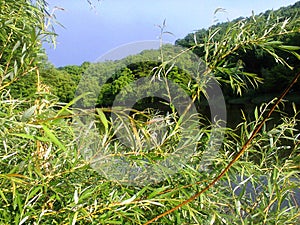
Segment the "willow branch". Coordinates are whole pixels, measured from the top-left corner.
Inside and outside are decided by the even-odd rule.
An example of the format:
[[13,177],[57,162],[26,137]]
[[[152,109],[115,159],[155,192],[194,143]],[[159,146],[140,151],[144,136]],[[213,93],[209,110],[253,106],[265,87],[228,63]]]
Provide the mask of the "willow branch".
[[296,83],[300,76],[300,71],[299,73],[295,75],[293,79],[289,85],[282,93],[277,100],[273,106],[265,117],[253,131],[251,136],[232,160],[220,174],[203,189],[199,192],[195,194],[191,197],[175,207],[159,215],[145,223],[144,225],[146,225],[150,224],[163,217],[171,213],[185,205],[191,202],[197,198],[206,191],[215,185],[223,176],[243,154],[246,151],[256,135],[261,129],[266,121],[271,115],[279,104],[290,90],[295,83]]

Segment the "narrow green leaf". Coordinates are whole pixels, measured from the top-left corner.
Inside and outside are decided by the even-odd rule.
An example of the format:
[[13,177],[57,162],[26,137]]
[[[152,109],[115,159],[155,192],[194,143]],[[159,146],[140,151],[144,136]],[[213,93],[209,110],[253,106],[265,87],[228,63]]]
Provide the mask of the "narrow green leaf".
[[279,46],[277,45],[282,45],[282,42],[280,41],[270,41],[264,44],[266,45],[277,46],[275,45]]
[[293,110],[296,115],[297,112],[297,108],[294,102],[292,102],[292,104]]
[[0,195],[2,198],[6,203],[7,205],[8,203],[8,201],[4,194],[2,190],[0,188]]
[[295,51],[300,50],[300,46],[293,46],[281,45],[277,47],[280,49],[290,51]]
[[24,43],[22,50],[22,54],[26,51],[27,47],[26,43]]
[[15,77],[17,75],[18,69],[18,64],[16,60],[14,62],[14,71]]
[[96,110],[99,116],[101,121],[104,126],[106,131],[108,130],[108,121],[103,111],[99,108],[96,109]]
[[17,41],[17,42],[14,46],[12,50],[13,53],[20,45],[22,43],[19,41]]
[[17,206],[18,191],[17,190],[14,182],[12,182],[12,184],[13,188],[12,186],[13,192],[13,203],[12,206],[13,204],[13,209],[16,210]]
[[21,118],[21,121],[24,122],[28,120],[34,113],[36,109],[37,106],[35,105],[31,107],[24,112]]
[[77,220],[77,218],[79,211],[76,211],[72,220],[72,225],[75,225]]
[[129,204],[135,200],[137,196],[138,195],[133,195],[132,197],[121,202],[120,205],[124,205]]
[[4,79],[9,78],[10,78],[12,81],[14,77],[14,73],[11,71],[5,75],[4,78]]
[[82,193],[81,192],[80,199],[82,201],[87,198],[90,198],[93,194],[93,190],[88,189],[86,190]]
[[148,199],[150,199],[156,196],[158,196],[156,195],[164,191],[170,187],[168,186],[163,186],[165,187],[156,188],[148,197]]
[[[26,179],[28,177],[17,174],[0,174],[0,178],[7,179],[11,180],[13,183],[13,184],[18,183],[27,183],[21,179],[20,178],[22,178]],[[19,178],[17,177],[21,177]]]
[[78,204],[79,199],[78,195],[78,191],[77,188],[74,192],[74,200],[75,204]]
[[296,52],[292,51],[294,52],[290,52],[299,60],[300,60],[300,55]]
[[66,149],[64,145],[60,142],[52,132],[46,125],[42,125],[43,128],[46,134],[52,142],[62,149],[66,151]]
[[82,98],[83,98],[87,95],[92,94],[89,92],[87,93],[85,93],[79,96],[78,96],[71,101],[67,104],[60,110],[58,112],[56,115],[56,117],[57,117],[63,113],[63,112],[67,110],[68,112],[72,112],[71,111],[67,109],[75,103]]
[[35,136],[33,136],[28,134],[20,133],[14,133],[10,134],[10,135],[23,138],[33,140],[48,141],[49,141],[49,139],[45,137]]
[[111,221],[105,221],[106,224],[123,224],[123,222],[121,221],[115,221],[109,220]]
[[254,112],[255,120],[258,120],[258,108],[256,106]]
[[28,220],[29,216],[24,217],[20,222],[19,225],[22,225],[23,224]]
[[42,193],[42,188],[43,187],[39,186],[35,188],[30,192],[29,196],[28,194],[28,199],[30,199],[35,196],[37,192],[41,191]]

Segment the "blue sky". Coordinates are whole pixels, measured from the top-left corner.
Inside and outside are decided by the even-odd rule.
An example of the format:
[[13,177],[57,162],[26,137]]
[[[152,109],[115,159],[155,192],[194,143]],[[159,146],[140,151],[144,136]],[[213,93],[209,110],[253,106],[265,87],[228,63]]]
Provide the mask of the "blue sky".
[[[136,0],[101,0],[98,4],[97,0],[94,0],[95,9],[91,9],[86,0],[49,0],[49,12],[56,6],[65,10],[55,10],[55,14],[57,19],[65,28],[58,26],[54,26],[58,35],[56,48],[45,45],[46,50],[50,62],[56,66],[73,65],[79,65],[86,61],[94,61],[102,55],[114,48],[124,44],[138,41],[153,40],[157,40],[160,33],[159,27],[166,18],[166,30],[173,33],[173,35],[165,35],[164,40],[172,43],[176,40],[198,29],[206,28],[214,24],[216,20],[220,22],[233,19],[241,16],[245,17],[251,15],[253,9],[256,15],[269,9],[277,9],[283,6],[294,4],[297,0],[253,0],[249,1],[237,0]],[[223,8],[227,11],[214,15],[214,11],[218,8]]]

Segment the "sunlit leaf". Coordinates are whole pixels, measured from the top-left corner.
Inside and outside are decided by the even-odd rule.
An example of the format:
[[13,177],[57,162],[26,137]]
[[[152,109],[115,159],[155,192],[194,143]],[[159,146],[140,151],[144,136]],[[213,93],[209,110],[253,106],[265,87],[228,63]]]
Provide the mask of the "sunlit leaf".
[[54,143],[62,149],[66,151],[66,150],[65,146],[61,143],[53,133],[46,125],[42,125],[43,130],[44,128],[45,133],[53,143]]
[[33,106],[26,110],[23,114],[21,118],[21,121],[24,122],[28,120],[29,120],[29,119],[34,113],[37,107],[37,105],[33,105]]

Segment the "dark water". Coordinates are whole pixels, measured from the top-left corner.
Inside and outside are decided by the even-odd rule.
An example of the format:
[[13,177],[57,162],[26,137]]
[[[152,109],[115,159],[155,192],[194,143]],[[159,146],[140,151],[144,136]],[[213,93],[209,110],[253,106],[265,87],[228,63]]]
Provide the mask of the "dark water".
[[[255,120],[255,112],[257,107],[257,113],[260,117],[262,110],[267,106],[261,101],[264,99],[262,95],[256,99],[249,99],[243,102],[243,100],[240,101],[237,99],[226,101],[227,123],[227,127],[234,129],[239,124],[245,121],[250,122]],[[268,127],[271,128],[278,124],[282,122],[281,118],[284,116],[289,117],[293,117],[295,114],[292,102],[290,101],[285,101],[280,103],[278,108],[271,114],[270,119],[267,123]],[[210,109],[207,103],[203,102],[205,103],[200,107],[200,112],[208,118],[211,119]],[[292,97],[298,101],[293,101],[293,102],[298,112],[300,111],[300,93],[298,97],[294,95]],[[273,105],[274,104],[269,104],[266,109],[262,115],[265,117]],[[272,100],[270,96],[265,98],[265,102],[268,102]],[[296,118],[300,120],[299,114]],[[257,99],[260,98],[260,101]]]

